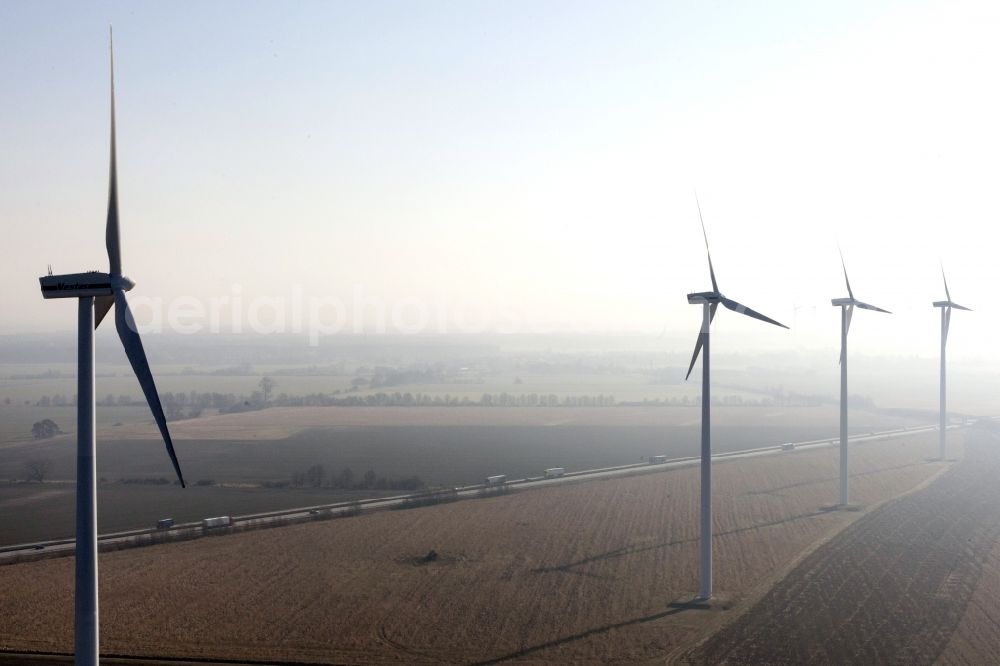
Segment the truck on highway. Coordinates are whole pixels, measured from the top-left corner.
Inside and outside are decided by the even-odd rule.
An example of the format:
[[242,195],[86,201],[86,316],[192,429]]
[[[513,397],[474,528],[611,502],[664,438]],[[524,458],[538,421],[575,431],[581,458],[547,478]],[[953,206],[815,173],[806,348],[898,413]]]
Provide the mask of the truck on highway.
[[506,475],[494,475],[486,477],[484,485],[488,487],[503,486],[506,482]]
[[174,524],[174,520],[171,518],[165,518],[157,521],[156,525],[156,529],[160,530],[173,528]]
[[565,475],[565,469],[562,467],[557,467],[553,468],[545,469],[544,474],[545,478],[554,478],[561,477]]
[[657,455],[649,457],[649,464],[661,464],[665,463],[667,459],[666,455]]
[[792,451],[796,448],[794,443],[784,443],[781,447],[782,452],[783,451]]
[[232,520],[230,516],[222,516],[218,517],[203,518],[202,523],[203,529],[211,529],[224,527],[228,527],[232,525]]

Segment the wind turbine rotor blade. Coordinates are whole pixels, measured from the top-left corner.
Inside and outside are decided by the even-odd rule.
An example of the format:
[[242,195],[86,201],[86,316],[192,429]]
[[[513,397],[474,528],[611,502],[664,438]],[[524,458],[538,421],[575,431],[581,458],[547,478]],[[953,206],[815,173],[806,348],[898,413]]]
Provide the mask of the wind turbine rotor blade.
[[699,332],[697,339],[693,355],[691,359],[687,373],[685,377],[685,380],[689,379],[691,373],[702,349],[704,341],[704,334]]
[[853,311],[854,305],[850,305],[847,309],[846,318],[846,327],[848,334],[850,328],[853,315]]
[[946,345],[950,328],[951,310],[951,306],[945,309],[944,319],[943,336],[943,341]]
[[108,296],[99,296],[95,298],[95,323],[94,325],[95,331],[100,324],[115,302],[115,298],[112,294]]
[[843,255],[842,251],[838,246],[838,250],[840,254],[845,281],[850,298],[853,299],[854,298],[853,294],[846,269],[846,264]]
[[109,260],[111,275],[122,275],[121,261],[117,187],[116,150],[116,130],[115,107],[114,78],[113,43],[109,33],[111,56],[111,126],[109,191],[106,232],[106,244]]
[[887,310],[859,301],[855,301],[854,305],[861,309],[879,312],[884,313],[891,314],[891,312]]
[[717,282],[711,257],[709,245],[707,237],[707,232],[704,223],[699,201],[696,192],[695,194],[697,207],[702,228],[709,264],[711,281],[713,286],[713,291],[717,292],[719,291]]
[[[695,364],[698,358],[704,343],[704,337],[709,332],[705,331],[701,331],[698,336],[693,354],[685,380],[689,378]],[[719,303],[712,303],[710,306],[710,317],[709,315],[710,325],[714,318]]]
[[966,311],[972,311],[972,309],[958,304],[953,302],[951,298],[946,277],[942,263],[941,269],[946,295],[946,299],[949,308],[953,308]]
[[726,298],[722,298],[722,302],[725,307],[730,310],[783,328],[790,328],[783,324],[745,306],[731,299]]
[[116,327],[129,361],[136,375],[165,443],[167,451],[181,485],[186,487],[174,449],[154,380],[149,367],[141,340],[123,290],[115,289]]

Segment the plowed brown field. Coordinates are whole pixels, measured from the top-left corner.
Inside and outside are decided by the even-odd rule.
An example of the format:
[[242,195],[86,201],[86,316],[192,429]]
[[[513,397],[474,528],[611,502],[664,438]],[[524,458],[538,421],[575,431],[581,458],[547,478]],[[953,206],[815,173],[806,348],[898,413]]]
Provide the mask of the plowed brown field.
[[[715,465],[715,526],[716,586],[721,602],[708,611],[670,604],[690,597],[697,587],[698,469],[690,468],[648,475],[559,486],[498,497],[106,554],[101,555],[102,651],[121,654],[352,663],[437,663],[589,661],[631,662],[663,658],[693,645],[789,569],[804,552],[865,514],[824,508],[836,495],[837,452],[829,449],[731,461]],[[72,558],[0,567],[0,648],[69,651],[72,643]],[[927,460],[936,448],[934,433],[852,447],[852,499],[869,508],[918,486],[945,468]],[[441,557],[421,564],[419,558],[433,548]]]
[[995,662],[1000,654],[1000,541],[993,546],[983,565],[978,585],[969,600],[963,615],[938,661],[939,664],[950,666],[955,665],[986,664]]
[[[932,664],[943,656],[946,663],[996,663],[999,624],[996,612],[996,560],[992,559],[1000,533],[1000,448],[987,431],[973,430],[963,460],[926,487],[877,508],[819,548],[735,622],[688,655],[685,662],[717,664]],[[991,567],[984,582],[984,566]]]

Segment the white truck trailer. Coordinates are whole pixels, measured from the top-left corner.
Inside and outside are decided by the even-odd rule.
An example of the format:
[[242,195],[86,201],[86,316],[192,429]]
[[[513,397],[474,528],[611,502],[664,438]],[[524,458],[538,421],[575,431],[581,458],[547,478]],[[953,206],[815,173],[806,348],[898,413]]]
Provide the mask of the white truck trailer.
[[203,518],[202,523],[203,529],[211,529],[224,527],[228,527],[232,525],[232,520],[230,516],[222,516],[218,517]]

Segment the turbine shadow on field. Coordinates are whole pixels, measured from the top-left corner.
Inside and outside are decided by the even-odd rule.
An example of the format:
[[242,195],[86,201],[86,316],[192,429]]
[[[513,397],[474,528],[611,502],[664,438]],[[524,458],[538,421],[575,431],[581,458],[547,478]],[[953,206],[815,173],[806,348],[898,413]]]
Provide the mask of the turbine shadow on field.
[[614,630],[658,620],[689,610],[708,609],[708,605],[691,603],[671,604],[668,610],[653,614],[596,627],[579,633],[548,641],[497,657],[473,663],[472,666],[484,666],[524,657],[544,650],[587,638]]
[[[633,545],[627,546],[586,557],[577,561],[555,566],[534,568],[531,573],[540,574],[558,572],[597,577],[606,577],[590,572],[580,572],[572,569],[595,562],[633,555],[649,551],[681,545],[698,542],[700,537],[690,537],[643,545]],[[786,518],[762,522],[747,526],[713,533],[713,537],[727,536],[739,534],[763,528],[781,525],[799,520],[811,518],[830,513],[830,508],[824,507],[813,511],[797,514]]]
[[860,663],[931,664],[943,662],[996,663],[991,630],[997,624],[990,603],[995,591],[988,572],[1000,531],[1000,515],[994,510],[1000,500],[1000,487],[994,481],[1000,470],[1000,448],[974,432],[966,440],[964,460],[916,490],[886,502],[810,553],[736,620],[678,659],[684,663],[699,664],[733,663]]

